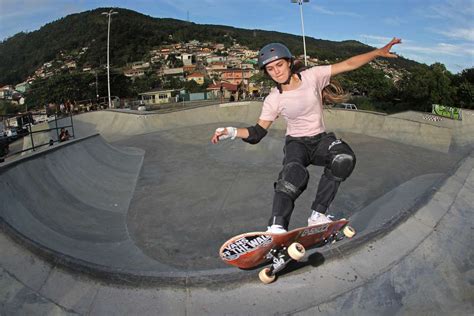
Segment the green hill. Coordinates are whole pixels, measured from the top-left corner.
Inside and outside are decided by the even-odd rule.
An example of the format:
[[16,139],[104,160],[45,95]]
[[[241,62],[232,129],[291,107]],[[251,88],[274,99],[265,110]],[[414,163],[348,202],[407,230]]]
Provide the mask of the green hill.
[[[106,64],[107,18],[101,14],[111,8],[99,8],[94,10],[70,15],[45,25],[38,30],[28,33],[19,33],[7,39],[0,43],[0,84],[14,84],[23,81],[42,65],[57,58],[61,54],[77,54],[80,49],[84,47],[88,48],[77,61],[79,67],[86,65],[94,67]],[[267,43],[276,41],[286,43],[295,55],[302,54],[301,36],[271,31],[242,29],[218,25],[203,25],[167,18],[155,18],[126,9],[114,8],[119,14],[113,16],[111,31],[111,62],[113,67],[122,67],[128,62],[140,60],[153,48],[165,43],[187,42],[191,40],[198,40],[202,42],[217,42],[231,45],[235,42],[256,50]],[[349,41],[337,42],[306,37],[308,55],[324,60],[334,60],[347,57],[368,51],[372,48],[356,41]],[[402,58],[389,61],[393,67],[410,69],[418,63]]]

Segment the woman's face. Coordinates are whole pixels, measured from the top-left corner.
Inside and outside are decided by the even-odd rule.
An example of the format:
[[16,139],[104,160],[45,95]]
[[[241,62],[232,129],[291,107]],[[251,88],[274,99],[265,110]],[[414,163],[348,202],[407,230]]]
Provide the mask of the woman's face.
[[280,84],[286,82],[289,77],[291,72],[290,69],[290,62],[284,59],[278,59],[266,65],[265,68],[267,72],[271,77],[273,80]]

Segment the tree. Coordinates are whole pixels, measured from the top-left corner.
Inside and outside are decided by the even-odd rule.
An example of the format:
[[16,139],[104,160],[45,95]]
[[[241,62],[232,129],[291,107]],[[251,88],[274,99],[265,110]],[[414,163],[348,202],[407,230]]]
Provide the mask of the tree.
[[160,87],[161,83],[161,81],[156,74],[148,74],[143,77],[135,79],[131,85],[130,91],[131,95],[129,96],[136,96],[140,93],[142,93]]
[[470,84],[474,84],[474,67],[472,68],[464,69],[459,76],[464,80],[470,83]]
[[174,54],[169,54],[165,62],[170,68],[174,68],[183,67],[183,63],[182,60],[177,58]]
[[399,106],[401,110],[406,110],[410,109],[422,111],[429,111],[431,104],[429,100],[429,85],[427,79],[429,76],[429,68],[425,66],[419,66],[421,67],[414,68],[411,72],[404,75],[401,81],[399,89],[399,93],[401,101]]
[[21,107],[25,107],[23,106],[18,105],[6,100],[0,100],[0,115],[5,115],[17,113],[21,111]]
[[249,78],[249,82],[256,84],[259,84],[263,86],[267,86],[270,87],[275,85],[275,84],[271,78],[262,71],[260,71]]
[[369,64],[354,71],[348,72],[337,76],[332,80],[339,82],[345,91],[352,94],[354,97],[350,101],[356,103],[359,108],[367,110],[389,112],[394,112],[396,108],[394,105],[394,100],[396,97],[396,88],[394,83],[382,70],[373,68]]
[[470,109],[474,109],[474,85],[466,81],[464,81],[458,86],[455,100],[457,101],[457,106]]
[[173,77],[164,78],[164,79],[162,84],[164,89],[181,89],[183,86],[183,81],[180,80],[180,79]]
[[184,82],[183,88],[189,93],[194,93],[206,91],[206,89],[204,88],[195,81],[194,80],[191,80]]
[[432,104],[440,104],[448,106],[453,106],[453,98],[455,91],[451,84],[451,74],[446,70],[445,66],[439,63],[436,63],[428,67],[420,65],[421,66],[415,68],[402,79],[400,87],[400,98],[405,109],[409,109],[428,112],[431,111]]
[[66,73],[52,76],[50,78],[35,80],[30,88],[25,95],[25,101],[28,108],[42,108],[47,104],[65,102],[68,100],[72,101],[76,100],[95,99],[95,76],[92,74],[77,73],[73,74]]
[[[130,96],[132,95],[131,88],[132,84],[130,79],[121,73],[117,73],[112,76],[111,77],[111,95],[113,95],[117,96],[121,98]],[[104,94],[102,95],[107,95],[106,89],[104,89]],[[106,83],[106,79],[102,82]]]
[[441,104],[449,106],[453,106],[453,98],[455,91],[451,84],[451,79],[452,75],[446,68],[443,64],[439,63],[434,64],[429,67],[431,71],[429,80],[430,90],[430,100],[432,104]]
[[469,69],[464,69],[461,73],[454,76],[452,82],[456,90],[455,96],[454,97],[454,101],[457,106],[465,108],[474,109],[474,67]]

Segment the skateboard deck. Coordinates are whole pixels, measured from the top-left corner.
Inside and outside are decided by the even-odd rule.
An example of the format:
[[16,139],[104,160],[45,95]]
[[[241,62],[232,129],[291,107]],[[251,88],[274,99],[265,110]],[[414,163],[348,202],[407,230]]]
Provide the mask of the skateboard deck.
[[[241,234],[231,238],[222,245],[219,252],[221,259],[228,264],[244,269],[254,268],[267,262],[273,261],[273,265],[267,273],[274,274],[284,268],[290,260],[298,260],[303,255],[306,248],[322,246],[330,242],[341,240],[344,236],[351,237],[356,232],[348,225],[349,221],[345,219],[335,221],[318,225],[304,227],[295,229],[282,234],[278,234],[265,232],[253,232]],[[297,255],[297,259],[290,253],[296,250]]]

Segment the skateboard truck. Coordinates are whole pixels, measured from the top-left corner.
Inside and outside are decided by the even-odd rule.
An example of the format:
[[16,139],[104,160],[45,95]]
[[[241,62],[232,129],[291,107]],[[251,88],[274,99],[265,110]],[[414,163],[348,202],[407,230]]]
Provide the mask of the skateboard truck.
[[259,277],[262,282],[266,284],[273,282],[276,276],[276,273],[282,270],[292,260],[299,261],[304,257],[305,253],[305,249],[300,243],[294,242],[289,247],[275,248],[268,253],[266,257],[267,259],[272,260],[272,264],[269,268],[265,268],[259,272]]
[[271,260],[273,262],[270,268],[270,269],[269,273],[274,274],[283,269],[291,259],[286,252],[287,248],[285,246],[284,248],[280,250],[274,249],[268,253],[267,258]]
[[[289,247],[274,248],[266,255],[266,259],[271,260],[273,264],[269,267],[262,269],[259,274],[259,278],[264,284],[268,284],[274,281],[278,272],[285,268],[288,263],[292,260],[299,261],[302,259],[305,254],[305,250],[304,246],[297,242],[293,242]],[[334,243],[345,238],[343,237],[352,238],[355,234],[355,230],[350,226],[346,225],[342,231],[338,231],[328,236],[328,238],[323,240],[324,244],[330,243]]]

